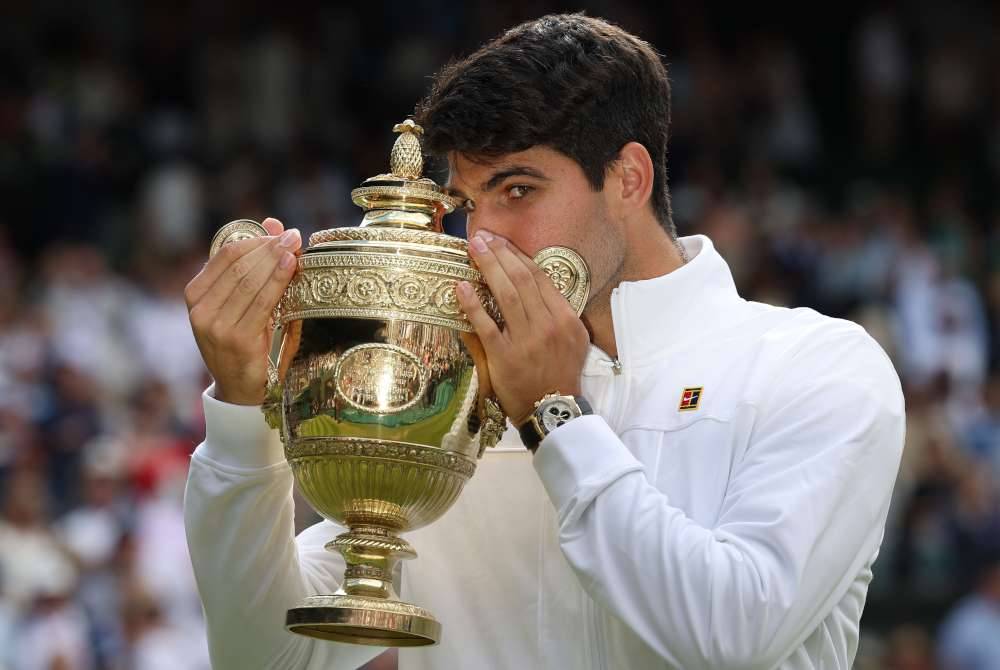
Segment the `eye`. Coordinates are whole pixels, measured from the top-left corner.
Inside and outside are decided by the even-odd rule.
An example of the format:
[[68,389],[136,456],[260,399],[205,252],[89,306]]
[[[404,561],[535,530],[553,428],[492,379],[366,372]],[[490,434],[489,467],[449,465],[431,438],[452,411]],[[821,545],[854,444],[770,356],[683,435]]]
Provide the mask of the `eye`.
[[527,185],[513,185],[508,188],[508,194],[511,199],[515,200],[523,198],[535,189]]

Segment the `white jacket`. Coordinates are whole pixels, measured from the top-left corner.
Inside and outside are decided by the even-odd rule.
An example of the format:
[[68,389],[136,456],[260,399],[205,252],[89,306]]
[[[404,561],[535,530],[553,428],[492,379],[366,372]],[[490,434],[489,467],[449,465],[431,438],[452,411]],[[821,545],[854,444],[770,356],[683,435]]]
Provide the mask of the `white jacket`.
[[[727,266],[705,236],[682,239],[692,261],[663,277],[620,285],[611,297],[620,371],[595,347],[586,359],[582,388],[597,414],[571,421],[548,436],[533,458],[509,430],[500,447],[488,450],[455,506],[434,524],[406,535],[420,556],[403,564],[401,597],[434,613],[444,626],[439,646],[400,650],[400,669],[761,669],[850,669],[857,649],[860,620],[903,446],[904,406],[898,378],[882,349],[854,322],[830,319],[808,309],[784,309],[740,299]],[[284,612],[306,594],[334,592],[343,570],[342,558],[322,547],[342,530],[326,520],[293,537],[292,477],[275,434],[268,431],[258,409],[226,405],[205,394],[207,437],[193,455],[186,497],[187,538],[206,612],[213,661],[217,670],[355,668],[381,649],[310,640],[283,631]],[[684,389],[703,388],[697,409],[679,410]]]

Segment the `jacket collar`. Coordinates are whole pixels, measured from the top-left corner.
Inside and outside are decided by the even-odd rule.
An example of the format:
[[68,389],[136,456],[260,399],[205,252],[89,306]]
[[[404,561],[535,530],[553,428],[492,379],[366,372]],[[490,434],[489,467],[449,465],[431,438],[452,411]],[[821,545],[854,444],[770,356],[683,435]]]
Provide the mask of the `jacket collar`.
[[[731,271],[708,237],[697,235],[679,239],[690,261],[666,275],[646,280],[623,282],[612,291],[611,308],[619,360],[623,368],[642,366],[661,358],[666,352],[697,339],[733,316],[735,303],[743,303],[737,292]],[[608,355],[592,346],[585,368],[585,374],[606,374],[610,370]]]

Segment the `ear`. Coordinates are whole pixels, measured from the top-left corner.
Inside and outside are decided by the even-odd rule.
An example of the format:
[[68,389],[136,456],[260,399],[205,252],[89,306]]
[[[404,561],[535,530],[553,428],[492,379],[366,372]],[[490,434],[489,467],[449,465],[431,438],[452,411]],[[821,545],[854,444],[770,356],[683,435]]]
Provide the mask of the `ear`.
[[653,186],[654,170],[651,158],[646,148],[638,142],[629,142],[620,149],[615,171],[621,181],[620,204],[625,212],[632,213],[648,208]]

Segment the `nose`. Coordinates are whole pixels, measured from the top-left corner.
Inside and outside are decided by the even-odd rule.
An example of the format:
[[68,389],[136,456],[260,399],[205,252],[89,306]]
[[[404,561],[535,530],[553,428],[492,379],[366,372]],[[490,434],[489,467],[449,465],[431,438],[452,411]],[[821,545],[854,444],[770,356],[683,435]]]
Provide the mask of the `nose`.
[[493,215],[485,207],[477,207],[475,212],[467,212],[466,225],[466,235],[470,240],[478,231],[486,231],[510,240],[509,230],[507,230],[502,217]]
[[466,215],[466,235],[468,239],[471,239],[475,234],[481,230],[486,230],[490,232],[495,232],[487,226],[485,217],[481,213],[477,211],[474,213],[470,211]]

